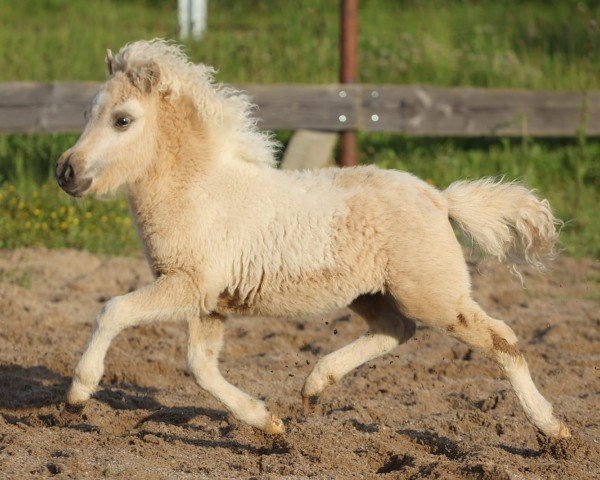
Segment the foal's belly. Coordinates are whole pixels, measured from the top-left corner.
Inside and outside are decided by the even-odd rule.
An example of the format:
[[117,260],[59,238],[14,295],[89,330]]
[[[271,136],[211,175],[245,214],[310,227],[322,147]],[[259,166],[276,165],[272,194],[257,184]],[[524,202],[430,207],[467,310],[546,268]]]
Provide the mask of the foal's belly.
[[308,279],[286,285],[282,285],[275,289],[263,289],[243,297],[236,292],[223,292],[219,297],[215,311],[220,314],[225,315],[256,316],[278,317],[287,316],[299,316],[325,314],[348,305],[357,297],[362,294],[378,290],[376,286],[365,286],[358,282],[348,281],[349,279],[342,281],[333,278],[315,285]]
[[324,314],[328,313],[335,309],[344,307],[351,303],[360,293],[340,298],[331,298],[323,299],[312,297],[305,297],[301,295],[295,295],[293,298],[289,297],[284,298],[275,296],[270,298],[263,298],[249,303],[230,295],[220,295],[215,312],[222,315],[251,316],[277,317],[290,316],[300,316]]

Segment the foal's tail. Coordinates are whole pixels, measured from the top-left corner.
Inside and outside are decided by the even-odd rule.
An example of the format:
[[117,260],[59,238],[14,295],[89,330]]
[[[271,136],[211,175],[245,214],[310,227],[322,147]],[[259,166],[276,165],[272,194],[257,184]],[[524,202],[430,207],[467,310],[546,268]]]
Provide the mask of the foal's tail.
[[526,262],[538,268],[544,268],[544,260],[554,258],[559,231],[556,227],[562,225],[561,221],[555,218],[547,200],[539,200],[532,191],[515,182],[504,183],[493,179],[487,178],[474,181],[459,181],[450,185],[443,193],[447,200],[450,219],[486,253],[504,261],[519,263]]

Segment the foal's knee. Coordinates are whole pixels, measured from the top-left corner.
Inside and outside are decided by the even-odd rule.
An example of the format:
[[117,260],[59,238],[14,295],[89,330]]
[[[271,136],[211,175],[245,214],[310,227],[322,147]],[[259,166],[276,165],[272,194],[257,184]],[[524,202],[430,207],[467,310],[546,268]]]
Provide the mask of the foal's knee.
[[494,329],[490,328],[489,332],[491,345],[489,351],[489,356],[501,366],[505,372],[508,372],[523,365],[525,361],[523,356],[518,347],[516,337],[509,326],[504,325],[510,332],[503,334]]
[[204,377],[210,373],[214,369],[217,362],[217,354],[210,348],[204,348],[196,346],[188,348],[186,360],[186,364],[188,371],[196,377]]
[[127,302],[122,295],[111,299],[105,303],[100,312],[95,319],[95,325],[96,329],[109,330],[118,330],[119,320],[124,318],[127,314]]
[[468,313],[458,312],[456,321],[446,327],[447,331],[460,340],[477,349],[496,362],[505,368],[521,361],[523,357],[517,345],[518,340],[512,328],[502,321],[494,319],[480,312],[476,312],[470,316]]

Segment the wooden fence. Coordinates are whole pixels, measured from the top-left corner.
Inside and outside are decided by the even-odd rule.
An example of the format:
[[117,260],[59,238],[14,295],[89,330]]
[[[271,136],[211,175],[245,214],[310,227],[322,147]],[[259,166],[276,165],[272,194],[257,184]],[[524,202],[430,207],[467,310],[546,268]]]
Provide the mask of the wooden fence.
[[[360,130],[378,132],[393,132],[411,135],[436,136],[574,136],[581,128],[590,136],[600,136],[600,92],[577,92],[510,90],[462,87],[458,88],[442,88],[427,86],[363,85],[276,85],[238,85],[240,89],[247,91],[258,106],[257,116],[261,118],[261,127],[268,129],[308,129],[326,131]],[[62,83],[0,83],[0,132],[56,132],[79,131],[83,125],[83,110],[99,87],[97,83]]]

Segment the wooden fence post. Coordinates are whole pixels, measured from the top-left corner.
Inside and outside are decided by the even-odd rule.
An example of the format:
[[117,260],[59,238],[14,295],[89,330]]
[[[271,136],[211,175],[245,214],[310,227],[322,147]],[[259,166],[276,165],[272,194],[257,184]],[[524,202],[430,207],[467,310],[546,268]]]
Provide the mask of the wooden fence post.
[[[358,67],[358,0],[341,0],[340,47],[340,83],[345,84],[356,82]],[[339,162],[340,166],[353,166],[357,164],[357,140],[355,131],[348,130],[343,132],[341,136],[341,145]],[[347,121],[342,114],[339,121]]]

